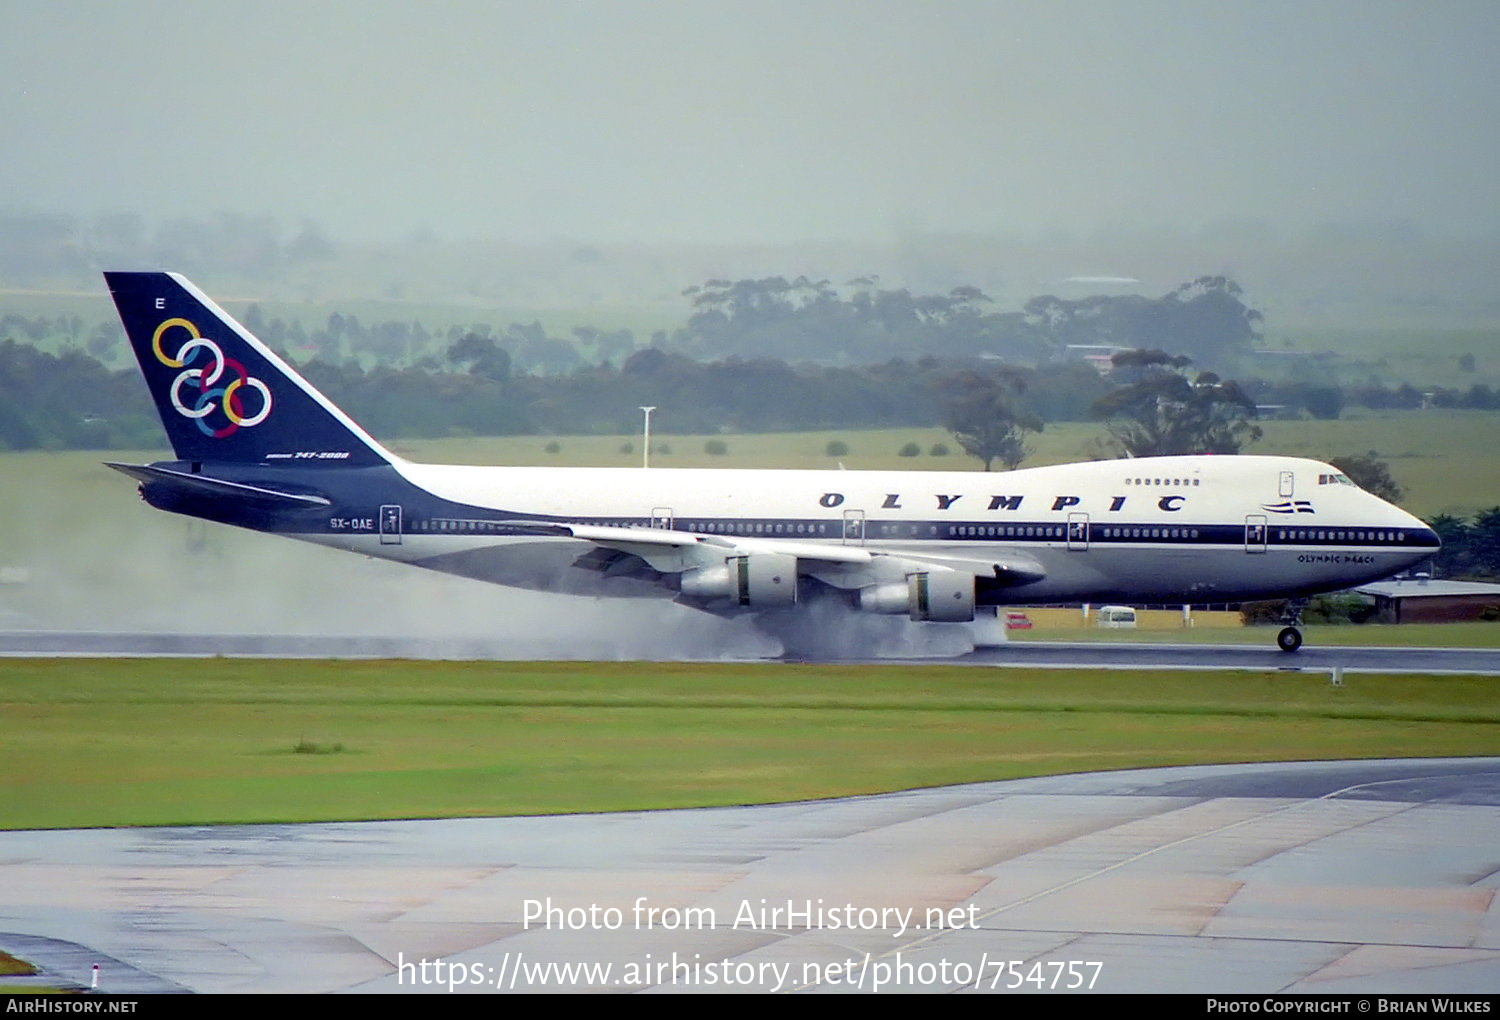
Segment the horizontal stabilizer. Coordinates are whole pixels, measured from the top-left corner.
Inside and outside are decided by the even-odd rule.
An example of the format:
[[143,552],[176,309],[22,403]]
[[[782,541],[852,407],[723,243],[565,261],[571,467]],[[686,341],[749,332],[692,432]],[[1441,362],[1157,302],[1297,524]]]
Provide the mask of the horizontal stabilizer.
[[273,503],[311,509],[331,506],[329,500],[322,497],[299,493],[294,493],[217,479],[200,474],[193,474],[152,466],[105,462],[110,467],[142,482],[154,485],[165,485],[184,493]]

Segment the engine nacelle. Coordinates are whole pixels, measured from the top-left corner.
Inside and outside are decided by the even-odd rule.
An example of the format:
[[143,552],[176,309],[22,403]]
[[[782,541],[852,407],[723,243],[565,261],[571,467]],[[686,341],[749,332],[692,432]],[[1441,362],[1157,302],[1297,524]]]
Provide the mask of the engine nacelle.
[[975,617],[975,577],[970,574],[947,570],[911,574],[908,578],[910,601],[910,617],[915,621],[948,622],[970,622]]
[[909,585],[905,583],[884,583],[861,588],[857,594],[859,609],[865,612],[893,615],[909,613]]
[[970,622],[975,617],[975,580],[972,575],[956,571],[940,569],[909,574],[905,584],[887,583],[861,588],[858,593],[859,609],[868,612],[891,614],[906,613],[911,620],[918,622]]
[[797,560],[795,556],[773,553],[756,553],[726,558],[723,566],[703,568],[685,572],[681,578],[681,591],[686,595],[704,599],[725,598],[732,599],[742,606],[763,609],[784,608],[795,604],[797,587]]

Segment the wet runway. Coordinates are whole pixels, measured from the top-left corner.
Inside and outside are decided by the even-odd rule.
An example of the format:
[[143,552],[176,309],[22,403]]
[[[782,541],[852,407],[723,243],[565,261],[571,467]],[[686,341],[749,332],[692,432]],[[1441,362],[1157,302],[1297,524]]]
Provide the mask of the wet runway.
[[957,665],[1145,668],[1242,669],[1297,669],[1329,671],[1336,667],[1354,671],[1379,672],[1458,672],[1474,674],[1500,674],[1500,649],[1351,646],[1306,646],[1291,655],[1277,650],[1268,641],[1265,645],[1119,644],[1087,642],[1014,642],[1001,646],[980,649],[956,661]]
[[0,833],[0,933],[0,943],[57,972],[87,983],[77,968],[100,961],[105,990],[306,991],[529,991],[594,988],[622,991],[819,990],[1033,991],[1072,986],[1110,992],[1500,992],[1500,758],[1186,767],[1040,778],[773,806],[535,818]]
[[[950,658],[906,659],[926,663],[982,666],[1237,669],[1302,669],[1328,671],[1336,667],[1357,671],[1402,672],[1453,672],[1500,675],[1500,648],[1399,648],[1356,646],[1307,646],[1293,655],[1275,650],[1269,634],[1262,645],[1224,645],[1014,641]],[[282,658],[392,658],[474,660],[507,660],[516,657],[511,642],[478,638],[423,638],[392,636],[327,636],[260,634],[196,634],[69,631],[0,631],[0,656],[258,656]],[[568,648],[558,648],[558,657],[568,658]]]

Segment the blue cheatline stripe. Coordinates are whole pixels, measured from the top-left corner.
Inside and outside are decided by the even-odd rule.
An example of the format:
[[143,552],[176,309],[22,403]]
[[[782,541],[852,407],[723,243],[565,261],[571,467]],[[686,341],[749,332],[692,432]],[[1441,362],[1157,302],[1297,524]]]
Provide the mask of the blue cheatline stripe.
[[[1029,522],[1004,525],[907,520],[864,522],[863,535],[852,529],[846,537],[871,541],[889,540],[1028,544],[1052,544],[1068,542],[1068,525],[1055,522]],[[1245,525],[1184,525],[1112,524],[1091,526],[1086,542],[1091,546],[1169,545],[1182,547],[1245,545]],[[740,537],[843,541],[846,536],[844,520],[764,518],[678,518],[673,521],[673,529],[693,533]],[[1381,550],[1423,547],[1424,532],[1419,529],[1381,528],[1283,528],[1272,526],[1267,529],[1267,547],[1312,547],[1367,548]],[[516,515],[486,517],[481,510],[470,516],[410,517],[407,526],[408,533],[429,534],[480,533],[524,533],[524,529],[507,527],[505,522]],[[527,515],[529,519],[618,527],[649,527],[650,517],[571,517]]]

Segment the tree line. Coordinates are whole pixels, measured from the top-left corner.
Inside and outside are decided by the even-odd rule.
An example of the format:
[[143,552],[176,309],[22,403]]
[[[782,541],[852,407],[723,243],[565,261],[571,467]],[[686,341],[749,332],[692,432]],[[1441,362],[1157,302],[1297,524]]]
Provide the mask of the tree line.
[[684,291],[694,309],[685,327],[673,334],[673,342],[699,358],[770,357],[791,361],[813,359],[849,363],[871,363],[918,352],[949,357],[997,357],[1013,363],[1036,364],[1059,357],[1071,345],[1163,349],[1208,366],[1229,366],[1262,339],[1262,314],[1245,304],[1240,286],[1224,276],[1201,276],[1156,299],[1137,295],[1099,295],[1072,300],[1046,294],[1030,299],[1019,312],[990,311],[991,299],[975,286],[957,287],[945,295],[915,295],[905,288],[881,289],[875,277],[859,277],[838,288],[826,280],[775,278],[711,281]]
[[[873,277],[861,277],[837,289],[828,280],[770,278],[711,281],[684,291],[694,309],[683,328],[656,333],[644,343],[627,330],[573,329],[571,338],[550,337],[539,322],[513,323],[498,331],[484,323],[436,334],[418,322],[397,320],[365,324],[355,316],[334,312],[318,325],[265,317],[255,304],[245,310],[245,326],[269,344],[330,361],[356,357],[365,363],[410,364],[432,356],[466,332],[495,340],[518,364],[533,374],[564,374],[603,360],[616,364],[648,344],[702,361],[763,360],[850,366],[924,357],[997,359],[1032,366],[1065,359],[1070,346],[1161,349],[1222,371],[1260,342],[1261,314],[1245,304],[1238,284],[1224,277],[1201,277],[1155,299],[1136,295],[1095,296],[1073,300],[1046,295],[1031,299],[1019,312],[990,311],[991,299],[975,286],[961,286],[944,295],[916,295],[906,289],[879,289]],[[0,322],[0,336],[25,334],[34,341],[53,334],[108,360],[109,325],[85,330],[77,317],[32,322],[10,315]],[[241,242],[224,248],[281,251],[264,225],[229,219],[219,232]]]
[[1428,522],[1442,541],[1442,548],[1435,559],[1435,566],[1439,576],[1500,580],[1500,505],[1466,518],[1441,513]]
[[[542,328],[521,323],[502,330],[428,333],[427,353],[414,361],[366,365],[304,346],[285,353],[313,382],[377,433],[394,438],[555,433],[614,434],[634,431],[639,404],[658,405],[657,427],[667,434],[945,426],[981,461],[1013,467],[1027,455],[1025,436],[1049,422],[1104,420],[1109,426],[1110,444],[1096,451],[1099,456],[1215,451],[1231,452],[1256,437],[1256,404],[1274,404],[1322,417],[1335,416],[1343,391],[1299,382],[1235,381],[1199,370],[1184,356],[1149,350],[1120,351],[1108,377],[1079,360],[1049,361],[1030,367],[986,359],[929,356],[845,366],[732,356],[707,362],[658,346],[635,348],[616,365],[630,340],[596,331],[597,362],[575,357],[566,373],[538,363]],[[123,448],[154,444],[153,414],[135,368],[112,369],[91,352],[106,342],[111,353],[127,348],[117,326],[93,329],[68,321],[28,320],[12,315],[0,319],[0,444],[7,448]],[[60,321],[76,336],[88,336],[87,351],[71,344],[55,356],[24,342],[57,329]],[[1493,410],[1500,402],[1490,388],[1476,385],[1462,401],[1428,399],[1428,403]],[[348,315],[338,336],[355,335],[357,320]],[[387,323],[376,331],[405,336]]]
[[[943,380],[970,363],[930,357],[857,366],[795,365],[771,359],[729,359],[705,362],[652,346],[636,350],[618,366],[606,361],[580,364],[565,375],[527,371],[495,336],[466,333],[436,354],[403,366],[282,354],[318,387],[376,434],[396,439],[472,435],[633,433],[641,404],[660,406],[654,425],[664,433],[754,432],[940,425],[944,416]],[[71,347],[55,355],[14,339],[0,340],[0,449],[148,447],[160,443],[159,427],[136,367],[113,369],[85,351]],[[1027,370],[1037,414],[1048,420],[1088,420],[1092,403],[1110,388],[1094,369],[1074,361]]]
[[[1082,362],[1052,363],[1029,369],[971,360],[928,357],[858,366],[796,365],[770,359],[729,359],[705,362],[654,347],[639,349],[617,367],[604,360],[559,376],[520,371],[497,339],[469,333],[447,346],[442,359],[400,367],[314,358],[300,364],[305,377],[374,433],[395,439],[475,435],[632,433],[642,404],[659,406],[654,424],[663,433],[721,433],[950,426],[968,451],[988,462],[995,457],[964,437],[984,426],[972,424],[982,417],[1039,430],[1046,421],[1092,421],[1108,409],[1125,376],[1110,381]],[[159,427],[136,368],[113,369],[77,348],[54,355],[11,339],[0,341],[0,448],[137,448],[160,443]],[[1025,457],[1021,442],[1000,458],[1009,467]],[[1138,456],[1150,453],[1140,442],[1123,446]],[[1179,381],[1182,358],[1165,376]],[[1248,416],[1254,405],[1239,405]]]

